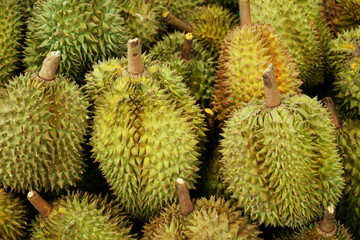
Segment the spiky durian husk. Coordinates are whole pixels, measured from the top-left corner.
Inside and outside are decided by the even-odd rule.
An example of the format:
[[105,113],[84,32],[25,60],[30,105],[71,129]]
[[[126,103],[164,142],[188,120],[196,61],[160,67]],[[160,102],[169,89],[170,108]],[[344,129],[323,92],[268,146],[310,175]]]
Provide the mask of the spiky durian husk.
[[299,86],[303,83],[298,79],[297,67],[290,55],[283,44],[281,39],[269,26],[263,25],[254,25],[252,26],[245,26],[234,29],[225,39],[219,57],[217,77],[215,81],[215,88],[212,101],[213,111],[217,114],[216,118],[220,121],[224,121],[231,116],[232,112],[242,104],[253,99],[258,99],[264,97],[263,77],[263,73],[270,63],[274,63],[276,79],[280,93],[294,94],[300,92]]
[[62,53],[62,59],[59,69],[60,72],[73,79],[81,82],[86,72],[91,69],[92,64],[107,57],[120,56],[124,54],[125,38],[123,20],[120,16],[120,12],[116,6],[116,2],[109,0],[93,0],[89,1],[81,0],[74,0],[70,1],[60,0],[44,0],[34,8],[32,16],[29,20],[27,37],[24,60],[28,68],[34,69],[41,65],[42,61],[48,52],[58,50]]
[[27,211],[26,211],[25,207],[20,200],[10,193],[6,193],[3,189],[0,188],[0,235],[2,239],[10,239],[15,240],[22,239],[26,234],[27,219],[26,218]]
[[33,227],[32,232],[32,239],[36,240],[47,239],[99,239],[103,240],[117,239],[121,240],[136,239],[130,232],[131,230],[131,225],[117,203],[113,201],[109,201],[107,196],[103,197],[92,194],[82,193],[73,193],[62,197],[52,204],[54,207],[49,215],[45,218],[37,216],[35,221],[32,223]]
[[360,118],[360,27],[351,31],[346,31],[341,34],[331,42],[330,60],[335,76],[335,91],[337,94],[335,99],[346,116],[353,118]]
[[0,88],[7,83],[15,73],[19,66],[20,56],[20,52],[21,46],[19,42],[21,38],[21,28],[23,23],[21,21],[21,1],[0,0]]
[[181,19],[186,22],[190,14],[192,14],[195,8],[204,4],[206,0],[159,0],[161,1],[155,0],[147,0],[153,2],[154,4],[158,4],[162,6],[164,11],[169,11],[173,14],[180,19]]
[[283,97],[279,106],[272,108],[267,108],[262,100],[251,101],[242,108],[235,111],[232,117],[226,123],[221,144],[221,152],[224,156],[221,160],[221,171],[229,190],[232,194],[232,198],[236,199],[249,217],[267,225],[296,227],[303,226],[322,214],[323,210],[329,203],[337,204],[344,186],[343,171],[343,166],[338,155],[335,140],[335,134],[328,112],[317,100],[304,95],[298,95],[291,97]]
[[340,221],[344,222],[354,233],[358,232],[360,225],[360,121],[355,121],[348,119],[343,122],[343,123],[341,128],[337,131],[337,141],[339,152],[343,162],[345,170],[345,174],[344,176],[346,184],[343,196],[338,206],[337,215]]
[[185,217],[181,215],[179,206],[175,204],[172,205],[166,209],[157,217],[153,219],[149,223],[144,226],[144,233],[143,240],[158,239],[177,239],[181,240],[196,239],[237,239],[241,240],[260,239],[258,236],[260,232],[255,224],[249,223],[247,219],[241,216],[241,212],[239,211],[227,201],[221,198],[212,197],[209,199],[202,198],[196,201],[195,206],[195,210],[189,215]]
[[159,41],[149,53],[155,60],[158,60],[170,66],[173,70],[178,72],[183,77],[184,81],[190,90],[202,107],[208,106],[213,89],[212,83],[213,83],[215,72],[215,61],[208,52],[204,50],[202,46],[198,44],[196,40],[193,41],[191,53],[191,59],[187,61],[181,58],[181,53],[184,40],[184,34],[177,32],[168,35],[160,43]]
[[0,110],[0,152],[1,156],[0,167],[0,183],[5,187],[24,192],[31,189],[42,189],[55,191],[75,185],[76,180],[80,180],[84,165],[81,154],[82,149],[81,145],[87,126],[87,111],[88,103],[86,98],[78,87],[67,79],[59,75],[54,81],[45,81],[38,78],[30,72],[17,77],[7,85],[5,90],[1,93]]
[[253,23],[265,23],[271,25],[282,38],[284,44],[292,55],[299,68],[300,73],[299,77],[304,81],[304,87],[309,88],[321,84],[324,80],[324,75],[327,65],[326,57],[327,55],[326,43],[321,41],[327,37],[322,35],[325,28],[319,26],[320,21],[319,18],[314,18],[315,15],[321,16],[320,7],[315,7],[314,3],[310,4],[309,0],[303,0],[299,1],[295,0],[256,0],[251,2],[252,16]]
[[239,22],[235,15],[227,9],[220,6],[214,5],[210,5],[206,6],[203,6],[193,9],[188,21],[192,27],[194,36],[203,47],[208,50],[213,57],[218,57],[221,45],[229,31],[231,31],[235,26],[239,25]]

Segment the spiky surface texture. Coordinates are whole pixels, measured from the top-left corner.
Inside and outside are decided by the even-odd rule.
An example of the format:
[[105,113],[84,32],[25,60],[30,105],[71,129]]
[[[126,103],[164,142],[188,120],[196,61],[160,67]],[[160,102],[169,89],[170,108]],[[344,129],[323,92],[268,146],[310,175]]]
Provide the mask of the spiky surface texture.
[[27,38],[25,52],[25,62],[28,68],[33,69],[40,65],[48,52],[60,50],[62,56],[62,60],[58,71],[77,81],[82,81],[85,73],[90,70],[93,63],[108,57],[123,55],[126,37],[124,33],[123,20],[120,16],[120,13],[114,1],[108,0],[74,0],[70,1],[60,0],[44,0],[34,8],[34,12],[29,20]]
[[86,98],[75,84],[60,75],[53,81],[46,82],[36,77],[31,72],[17,77],[7,85],[1,95],[0,106],[0,182],[3,186],[22,192],[32,189],[57,191],[70,186],[74,186],[76,181],[80,179],[84,165],[81,154],[82,149],[81,145],[87,126],[87,111],[88,103]]
[[304,95],[298,95],[291,97],[283,97],[279,106],[272,108],[267,108],[262,100],[255,100],[248,103],[243,108],[236,111],[226,124],[221,142],[221,152],[224,156],[221,160],[221,170],[229,190],[232,194],[232,198],[236,199],[249,217],[267,225],[296,227],[303,226],[322,214],[324,207],[330,203],[337,204],[344,186],[343,169],[337,150],[335,142],[335,134],[328,112],[317,100]]
[[69,195],[61,198],[51,205],[55,206],[47,218],[36,217],[36,221],[32,223],[33,227],[32,232],[32,239],[36,240],[49,239],[73,239],[77,240],[86,239],[95,239],[108,240],[117,239],[122,240],[137,239],[130,234],[131,226],[125,215],[120,208],[119,204],[108,200],[107,196],[103,198],[100,196],[83,193],[73,193]]
[[360,118],[360,27],[352,31],[346,31],[338,36],[338,37],[331,42],[331,50],[330,54],[331,65],[334,71],[336,79],[334,83],[335,87],[335,91],[337,94],[335,99],[346,116],[353,118]]
[[181,58],[181,53],[184,40],[184,34],[177,32],[167,35],[162,41],[157,43],[149,53],[155,60],[158,60],[165,64],[168,64],[173,70],[178,72],[183,77],[184,81],[192,93],[203,108],[208,106],[210,102],[210,97],[213,91],[213,84],[215,72],[215,61],[205,49],[194,40],[192,46],[191,55],[191,59],[187,61]]
[[24,206],[20,200],[10,193],[6,193],[3,189],[0,188],[0,235],[2,239],[11,239],[15,240],[22,239],[26,233],[27,220],[26,218],[27,212]]
[[175,187],[172,181],[179,177],[186,179],[192,189],[197,177],[199,141],[203,126],[200,110],[191,99],[189,92],[179,77],[178,79],[168,67],[155,65],[147,68],[147,75],[138,78],[129,76],[125,73],[114,80],[111,88],[103,90],[103,95],[97,99],[91,143],[96,161],[100,162],[100,167],[119,200],[125,208],[134,218],[146,220],[158,213],[163,206],[174,201],[175,197]]
[[274,63],[276,79],[280,93],[294,94],[300,92],[299,86],[302,84],[298,77],[297,67],[289,53],[282,43],[282,39],[268,26],[264,25],[254,25],[248,26],[238,27],[228,34],[222,46],[219,59],[217,77],[215,81],[215,88],[212,101],[213,110],[216,114],[219,121],[223,121],[229,118],[234,110],[244,103],[254,99],[263,98],[264,94],[263,77],[263,73],[270,63]]
[[340,155],[342,159],[344,165],[345,171],[345,175],[344,175],[346,183],[344,194],[338,206],[337,217],[338,215],[339,220],[346,224],[354,233],[358,232],[360,225],[360,120],[354,121],[347,119],[342,123],[342,127],[337,131],[337,141]]
[[194,9],[198,6],[205,4],[205,0],[159,0],[161,1],[155,0],[147,0],[162,5],[164,11],[169,11],[177,17],[182,20],[186,22],[188,21],[189,15],[193,13]]
[[19,41],[21,38],[21,29],[22,25],[21,18],[21,1],[16,1],[0,0],[0,87],[6,84],[11,78],[15,73],[19,65],[20,57],[19,53],[21,47]]
[[227,201],[220,198],[211,197],[210,199],[201,198],[195,202],[195,209],[191,214],[186,217],[183,217],[180,212],[180,208],[178,205],[174,204],[166,209],[157,217],[151,220],[150,223],[146,224],[143,231],[144,233],[143,240],[158,239],[175,240],[202,239],[233,239],[240,240],[260,239],[258,236],[260,232],[255,224],[249,223],[247,219],[241,216],[241,213]]
[[327,39],[329,33],[327,29],[327,36],[321,36],[325,28],[320,26],[320,21],[321,11],[320,6],[316,6],[308,0],[274,0],[256,0],[251,2],[252,20],[255,23],[265,23],[271,25],[282,38],[284,43],[288,50],[292,55],[299,68],[300,73],[299,77],[304,81],[304,87],[309,88],[321,84],[324,80],[324,75],[327,65],[327,44],[321,40]]
[[218,57],[221,43],[222,43],[229,31],[239,24],[235,14],[234,14],[227,9],[217,5],[209,5],[195,8],[192,12],[189,18],[189,22],[193,29],[194,38],[196,38],[203,47],[208,50],[213,57]]

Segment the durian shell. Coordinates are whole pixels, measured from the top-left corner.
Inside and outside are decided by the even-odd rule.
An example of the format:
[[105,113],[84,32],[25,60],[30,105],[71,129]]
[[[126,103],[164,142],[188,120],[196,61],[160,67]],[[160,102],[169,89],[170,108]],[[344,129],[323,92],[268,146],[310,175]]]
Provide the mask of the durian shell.
[[164,10],[165,11],[169,11],[177,17],[185,21],[188,19],[189,15],[192,14],[195,8],[204,4],[206,0],[147,0],[153,2],[153,4],[157,4],[162,6]]

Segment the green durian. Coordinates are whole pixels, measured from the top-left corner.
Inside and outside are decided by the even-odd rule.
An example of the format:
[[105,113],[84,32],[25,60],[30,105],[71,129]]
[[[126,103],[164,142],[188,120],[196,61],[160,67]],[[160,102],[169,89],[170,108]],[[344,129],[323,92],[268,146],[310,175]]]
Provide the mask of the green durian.
[[154,4],[158,4],[162,6],[164,10],[165,11],[169,11],[179,18],[184,20],[188,18],[193,12],[195,8],[204,4],[205,4],[205,0],[155,0],[147,0],[153,2]]
[[[261,233],[258,229],[256,224],[250,223],[241,213],[236,207],[223,199],[212,196],[211,199],[201,198],[195,201],[192,212],[185,216],[183,215],[183,211],[179,205],[175,203],[169,206],[160,213],[160,215],[154,218],[144,226],[144,236],[140,239],[145,240],[155,240],[159,239],[170,240],[211,239],[236,239],[240,240],[261,239],[258,235]],[[191,201],[189,196],[188,199]]]
[[32,237],[33,240],[52,239],[73,239],[78,240],[87,239],[111,240],[113,239],[122,240],[137,239],[130,232],[132,226],[123,212],[118,203],[109,200],[107,196],[103,197],[98,195],[76,192],[62,197],[56,201],[51,205],[41,198],[36,192],[32,191],[28,195],[29,200],[38,210],[40,206],[40,213],[33,222]]
[[311,0],[255,0],[251,2],[252,10],[252,19],[254,23],[265,23],[270,25],[282,38],[284,44],[292,55],[299,68],[300,73],[299,77],[304,82],[303,87],[310,88],[324,83],[324,76],[327,71],[327,59],[328,41],[330,34],[329,29],[326,28],[326,24],[321,17],[321,7]]
[[116,6],[116,2],[109,0],[74,0],[70,1],[62,0],[44,0],[34,8],[32,16],[29,20],[25,52],[25,60],[26,66],[30,69],[36,69],[49,51],[59,50],[62,54],[63,58],[59,68],[59,72],[74,80],[81,82],[85,73],[91,69],[93,63],[108,57],[120,56],[124,54],[124,48],[122,47],[125,43],[124,25],[123,20],[120,16],[120,11]]
[[83,171],[84,165],[82,158],[82,144],[87,126],[88,103],[80,88],[63,75],[54,75],[59,62],[60,52],[50,52],[47,57],[39,74],[28,72],[13,79],[0,94],[0,185],[22,192],[32,189],[58,191],[63,188],[75,185],[76,181],[80,179]]
[[133,217],[140,220],[146,220],[158,213],[162,207],[174,200],[174,190],[171,183],[174,178],[182,175],[188,180],[192,189],[197,177],[199,142],[203,134],[204,123],[200,108],[195,103],[189,92],[181,81],[168,67],[161,65],[151,65],[145,68],[142,63],[139,43],[137,39],[129,40],[128,67],[122,65],[125,70],[116,78],[112,78],[112,86],[103,89],[100,96],[96,99],[94,122],[92,137],[90,141],[96,161],[100,163],[100,168],[118,199],[128,213]]
[[[235,111],[231,118],[226,122],[220,142],[222,158],[220,162],[221,166],[220,170],[232,198],[236,200],[250,218],[266,225],[296,227],[303,226],[319,216],[325,207],[330,203],[336,204],[340,199],[344,185],[343,168],[335,142],[335,134],[328,111],[315,98],[311,98],[305,95],[281,96],[276,88],[275,74],[271,64],[264,74],[266,104],[261,100],[252,100]],[[269,89],[277,92],[277,94],[269,96]],[[272,103],[272,99],[277,100]]]
[[190,33],[186,34],[175,32],[167,36],[160,42],[159,42],[153,47],[149,53],[155,60],[158,60],[168,65],[182,76],[187,86],[200,104],[200,106],[204,108],[208,106],[213,89],[213,84],[215,72],[215,61],[203,47],[197,43],[196,39],[193,41],[190,53],[190,59],[181,58],[184,41],[188,42],[192,41],[192,36]]
[[344,115],[353,118],[360,118],[360,27],[351,31],[346,31],[341,34],[331,42],[330,58],[332,67],[335,75],[334,89],[336,94],[335,99]]
[[234,110],[239,107],[244,103],[254,99],[258,99],[264,96],[262,76],[269,63],[273,63],[277,66],[275,70],[276,78],[281,93],[293,94],[301,92],[299,88],[302,82],[298,78],[297,66],[289,53],[283,44],[281,37],[274,32],[269,26],[256,24],[258,25],[246,25],[236,28],[228,34],[223,43],[221,48],[218,66],[217,78],[215,80],[215,87],[212,102],[213,110],[218,120],[223,121],[229,118]]
[[21,1],[16,0],[14,1],[4,0],[0,0],[0,87],[4,86],[16,73],[16,70],[18,70],[20,60],[20,56],[21,46],[20,41],[22,37],[21,33],[23,24],[21,20],[22,16],[21,12],[22,10]]
[[24,205],[19,198],[15,197],[12,193],[7,193],[2,189],[0,187],[0,235],[1,239],[10,239],[15,240],[22,239],[26,235],[27,225],[27,211]]

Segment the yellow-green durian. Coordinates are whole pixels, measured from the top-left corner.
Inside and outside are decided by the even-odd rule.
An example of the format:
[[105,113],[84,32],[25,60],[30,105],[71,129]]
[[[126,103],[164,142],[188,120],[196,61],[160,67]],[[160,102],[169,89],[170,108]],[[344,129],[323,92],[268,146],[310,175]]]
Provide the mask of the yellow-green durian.
[[2,189],[0,187],[0,239],[19,240],[26,236],[27,224],[27,211],[24,204],[20,200],[20,199],[16,197],[11,193],[7,193]]
[[62,54],[62,61],[59,68],[59,72],[74,80],[81,82],[85,73],[91,69],[93,63],[108,57],[120,56],[124,54],[124,50],[125,37],[123,20],[120,16],[120,11],[116,6],[116,2],[109,0],[74,0],[70,1],[62,0],[44,0],[37,4],[29,21],[25,52],[25,62],[27,67],[31,69],[37,68],[41,63],[43,59],[49,51],[59,50]]

